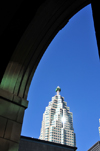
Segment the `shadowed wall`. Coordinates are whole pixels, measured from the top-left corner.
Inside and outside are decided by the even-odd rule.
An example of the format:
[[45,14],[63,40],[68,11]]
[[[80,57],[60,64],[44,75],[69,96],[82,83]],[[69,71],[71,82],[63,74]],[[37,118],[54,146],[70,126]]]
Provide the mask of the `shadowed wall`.
[[32,138],[28,137],[21,136],[20,141],[19,147],[19,151],[48,151],[46,150],[51,151],[76,151],[77,148],[76,147],[72,147],[67,145],[64,145],[57,143],[50,142],[42,140]]

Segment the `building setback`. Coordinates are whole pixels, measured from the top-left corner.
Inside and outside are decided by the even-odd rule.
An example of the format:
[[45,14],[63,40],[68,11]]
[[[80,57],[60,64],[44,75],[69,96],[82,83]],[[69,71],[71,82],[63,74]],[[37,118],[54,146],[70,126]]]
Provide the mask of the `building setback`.
[[50,104],[46,107],[45,113],[44,111],[42,125],[39,139],[40,139],[53,142],[67,145],[75,147],[76,145],[76,139],[73,127],[73,116],[72,111],[71,113],[68,106],[67,108],[67,104],[64,100],[64,97],[61,96],[60,93],[61,90],[59,86],[56,89],[57,94],[53,97],[52,96],[52,100],[48,103]]
[[99,141],[93,145],[88,151],[100,151],[100,141]]

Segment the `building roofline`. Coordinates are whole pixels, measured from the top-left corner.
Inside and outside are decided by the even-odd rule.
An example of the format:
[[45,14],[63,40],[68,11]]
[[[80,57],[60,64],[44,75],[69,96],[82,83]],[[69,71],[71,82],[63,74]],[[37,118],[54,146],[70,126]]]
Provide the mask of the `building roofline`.
[[48,145],[57,146],[63,148],[70,148],[71,150],[71,148],[75,150],[78,148],[76,147],[70,146],[63,144],[52,142],[47,141],[38,139],[25,136],[21,136],[20,139],[23,140],[33,141],[38,142],[43,144],[44,143]]
[[87,150],[89,151],[94,148],[97,144],[100,144],[100,141],[97,141],[92,147]]

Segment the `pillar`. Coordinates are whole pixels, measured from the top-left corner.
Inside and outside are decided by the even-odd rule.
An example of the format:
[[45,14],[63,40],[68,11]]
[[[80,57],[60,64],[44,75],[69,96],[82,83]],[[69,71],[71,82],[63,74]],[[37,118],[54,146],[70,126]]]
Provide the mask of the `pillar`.
[[28,105],[28,101],[24,99],[14,95],[2,89],[0,89],[0,150],[5,151],[18,151],[20,136],[22,125],[24,113],[24,111],[27,107]]

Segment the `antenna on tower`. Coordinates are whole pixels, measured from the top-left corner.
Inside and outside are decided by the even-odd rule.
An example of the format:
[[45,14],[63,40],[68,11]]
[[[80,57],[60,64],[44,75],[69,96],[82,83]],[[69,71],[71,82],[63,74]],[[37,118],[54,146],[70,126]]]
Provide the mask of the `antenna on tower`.
[[99,140],[100,138],[100,117],[99,120],[99,128],[98,126],[99,132]]

